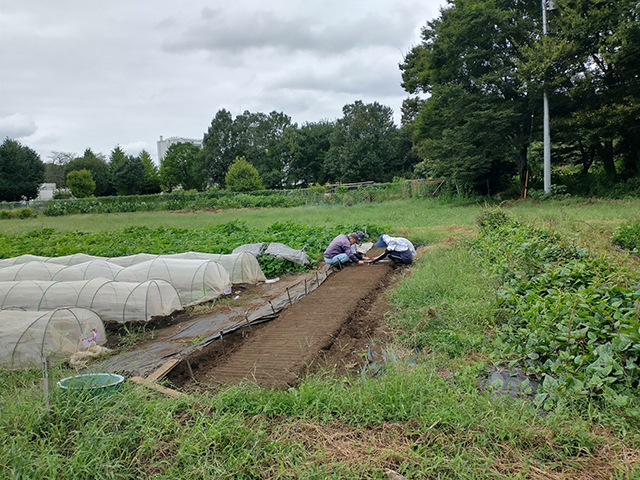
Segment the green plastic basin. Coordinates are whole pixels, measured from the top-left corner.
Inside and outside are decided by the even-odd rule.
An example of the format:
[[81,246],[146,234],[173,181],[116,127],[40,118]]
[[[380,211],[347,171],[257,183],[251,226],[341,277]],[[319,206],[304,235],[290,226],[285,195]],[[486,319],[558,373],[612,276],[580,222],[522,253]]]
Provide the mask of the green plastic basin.
[[103,373],[97,373],[93,374],[84,374],[65,378],[56,383],[63,391],[74,392],[88,392],[95,394],[111,393],[118,389],[124,380],[123,376],[117,374]]

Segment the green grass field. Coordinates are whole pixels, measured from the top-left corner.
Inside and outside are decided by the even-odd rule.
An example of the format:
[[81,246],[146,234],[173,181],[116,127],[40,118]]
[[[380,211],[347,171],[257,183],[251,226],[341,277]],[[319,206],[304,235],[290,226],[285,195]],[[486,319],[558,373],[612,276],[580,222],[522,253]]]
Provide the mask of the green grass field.
[[[275,478],[334,479],[390,478],[390,470],[409,478],[465,479],[502,478],[523,479],[640,478],[640,395],[623,408],[594,399],[570,399],[542,412],[528,400],[494,396],[478,388],[479,377],[490,368],[504,363],[491,352],[496,338],[496,279],[485,274],[466,241],[477,233],[476,220],[484,205],[448,206],[434,200],[403,200],[394,202],[343,207],[309,207],[193,213],[147,213],[73,216],[0,221],[2,232],[19,234],[41,226],[64,230],[104,231],[130,226],[172,226],[195,229],[239,219],[260,229],[284,219],[319,226],[363,222],[389,226],[395,232],[429,246],[407,274],[387,294],[394,311],[387,318],[398,347],[421,347],[417,365],[398,363],[375,378],[345,378],[326,371],[304,380],[299,387],[275,392],[244,385],[225,389],[215,394],[196,394],[173,399],[128,383],[115,395],[88,399],[70,398],[55,391],[49,409],[43,404],[40,371],[12,372],[0,369],[0,478],[132,478],[185,479],[223,478],[271,479]],[[505,207],[511,216],[560,233],[595,250],[627,268],[632,279],[640,272],[639,259],[611,247],[607,240],[618,224],[640,218],[640,200],[619,202],[521,202]],[[55,380],[72,373],[58,366],[51,371]]]

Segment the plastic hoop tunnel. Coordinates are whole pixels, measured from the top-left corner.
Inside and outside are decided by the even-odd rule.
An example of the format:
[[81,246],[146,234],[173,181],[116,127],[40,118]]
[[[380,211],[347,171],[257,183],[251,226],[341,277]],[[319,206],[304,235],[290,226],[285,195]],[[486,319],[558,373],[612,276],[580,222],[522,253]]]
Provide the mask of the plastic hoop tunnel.
[[34,367],[40,365],[42,357],[49,357],[54,360],[61,360],[69,357],[79,351],[86,350],[92,343],[103,344],[107,341],[103,322],[96,313],[86,309],[78,308],[60,308],[50,311],[32,311],[0,310],[0,367],[15,369]]
[[183,308],[177,291],[170,283],[160,280],[141,282],[118,282],[101,278],[91,280],[58,282],[54,281],[34,281],[0,282],[0,308],[15,307],[30,310],[50,310],[62,307],[79,307],[93,310],[106,322],[124,323],[129,322],[145,322],[156,316],[165,316]]
[[163,258],[155,259],[133,265],[122,270],[114,279],[118,282],[141,282],[149,280],[163,280],[173,285],[180,295],[183,305],[205,302],[223,295],[231,284],[228,272],[220,263],[210,260],[194,260]]
[[266,281],[266,278],[255,256],[247,252],[243,252],[235,254],[215,254],[196,252],[187,252],[183,253],[168,255],[161,255],[162,258],[183,259],[212,260],[221,264],[228,272],[231,282],[235,284],[242,283],[254,284]]

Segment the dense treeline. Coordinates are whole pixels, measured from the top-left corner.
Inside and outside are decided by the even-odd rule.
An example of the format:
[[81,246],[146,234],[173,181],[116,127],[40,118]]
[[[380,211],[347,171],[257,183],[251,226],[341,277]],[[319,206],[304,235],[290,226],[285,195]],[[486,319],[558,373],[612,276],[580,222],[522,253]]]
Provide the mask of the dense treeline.
[[[203,136],[202,148],[187,143],[171,145],[158,168],[147,151],[131,157],[117,145],[107,158],[88,149],[80,156],[56,151],[45,168],[45,179],[64,187],[72,171],[71,192],[75,197],[149,194],[178,189],[202,191],[213,188],[243,191],[262,188],[277,189],[371,180],[384,183],[395,178],[446,178],[451,188],[477,194],[520,196],[526,188],[539,188],[542,183],[542,97],[545,90],[550,100],[552,140],[552,182],[556,190],[582,195],[613,196],[640,194],[640,5],[636,0],[556,0],[546,13],[548,30],[543,36],[541,0],[449,0],[445,9],[422,29],[421,42],[412,48],[401,63],[402,87],[411,95],[403,102],[401,127],[394,124],[392,108],[376,103],[355,102],[344,106],[341,119],[295,124],[285,112],[245,112],[235,117],[223,108],[216,113]],[[0,200],[15,200],[33,196],[33,184],[20,193],[9,176],[17,164],[31,169],[25,177],[35,183],[41,174],[28,149],[8,139],[0,150],[0,185],[7,185]],[[231,178],[245,180],[230,187],[226,182],[232,163],[244,161],[239,178],[235,170]]]
[[[422,32],[422,42],[411,50],[402,64],[403,86],[413,97],[405,102],[404,108],[412,113],[413,140],[423,160],[419,168],[428,173],[445,176],[480,191],[498,191],[509,186],[514,174],[519,174],[521,187],[530,171],[532,181],[540,183],[541,157],[539,143],[542,125],[542,99],[545,88],[550,99],[553,142],[554,183],[564,183],[579,193],[599,193],[584,190],[593,184],[594,176],[607,186],[631,180],[631,188],[640,189],[640,62],[640,5],[634,0],[555,0],[555,9],[547,9],[547,35],[543,37],[541,1],[537,0],[449,0],[449,5],[437,19],[427,23]],[[416,96],[423,93],[431,95],[425,102]]]

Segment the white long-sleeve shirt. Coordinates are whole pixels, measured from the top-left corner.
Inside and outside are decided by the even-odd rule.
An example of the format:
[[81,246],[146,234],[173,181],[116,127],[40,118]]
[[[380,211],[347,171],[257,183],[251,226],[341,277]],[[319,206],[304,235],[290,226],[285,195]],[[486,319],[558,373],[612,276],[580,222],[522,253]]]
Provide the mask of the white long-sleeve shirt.
[[408,250],[410,250],[413,256],[417,254],[414,246],[409,240],[402,237],[392,237],[383,233],[382,237],[383,241],[387,244],[387,250],[402,252]]

